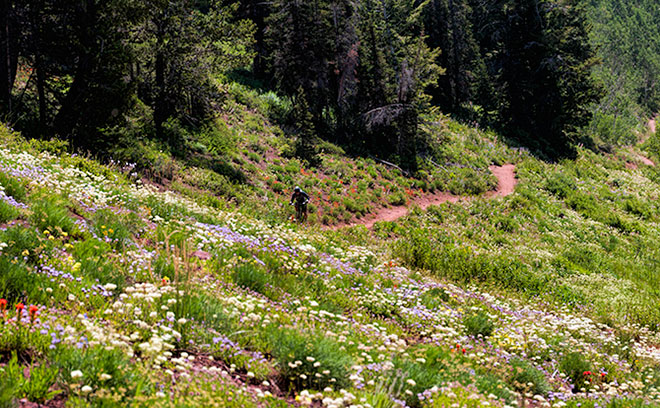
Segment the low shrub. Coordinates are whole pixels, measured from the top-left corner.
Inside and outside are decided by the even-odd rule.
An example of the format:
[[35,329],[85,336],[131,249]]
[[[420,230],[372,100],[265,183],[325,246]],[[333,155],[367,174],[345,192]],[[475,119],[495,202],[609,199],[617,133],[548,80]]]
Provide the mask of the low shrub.
[[519,358],[515,358],[510,361],[511,367],[511,372],[508,378],[508,382],[517,392],[524,393],[531,393],[535,395],[543,395],[547,394],[550,388],[544,374],[527,361]]
[[435,309],[439,306],[445,303],[449,302],[450,298],[449,294],[443,289],[439,288],[433,288],[421,294],[420,301],[423,305],[429,309]]
[[[126,396],[138,395],[149,390],[150,384],[144,376],[140,376],[131,369],[132,365],[130,359],[120,350],[107,348],[103,346],[98,346],[82,349],[64,346],[53,349],[49,356],[53,366],[57,368],[59,373],[59,379],[62,384],[68,384],[77,383],[90,386],[94,389],[102,388],[119,390],[120,387],[126,390]],[[72,378],[71,373],[76,370],[81,371],[83,375],[80,379]]]
[[0,185],[4,191],[6,195],[10,196],[19,201],[24,201],[27,195],[27,190],[25,186],[17,179],[8,175],[3,172],[0,172]]
[[235,268],[232,274],[232,279],[235,284],[241,287],[248,288],[259,293],[264,293],[267,284],[269,280],[268,275],[260,268],[256,265],[249,263],[244,263]]
[[125,215],[117,214],[107,209],[103,209],[98,211],[93,215],[91,225],[91,230],[100,238],[104,240],[108,239],[113,248],[120,249],[127,245],[130,241],[132,236],[138,229],[142,221],[132,213]]
[[271,353],[277,362],[283,379],[293,391],[300,391],[306,389],[322,390],[329,386],[339,390],[349,385],[348,375],[352,360],[346,352],[341,350],[337,343],[323,335],[305,334],[289,329],[281,329],[271,326],[269,336],[269,343],[272,347]]
[[4,298],[11,302],[16,302],[20,301],[36,303],[44,303],[49,302],[50,296],[43,289],[49,285],[52,285],[50,278],[45,275],[33,272],[22,262],[14,262],[4,257],[0,257],[0,289],[0,298]]
[[407,201],[405,194],[397,191],[389,195],[388,195],[387,199],[389,204],[391,205],[398,206],[405,205]]
[[493,332],[495,328],[494,324],[488,315],[484,311],[480,311],[473,314],[466,315],[463,320],[463,323],[465,328],[466,334],[476,337],[489,337]]
[[587,376],[585,373],[589,372],[591,368],[591,363],[585,359],[585,358],[580,352],[572,352],[563,356],[560,361],[559,369],[568,376],[574,386],[573,392],[579,392],[581,388],[585,387],[585,381],[587,380]]
[[37,262],[41,255],[48,252],[52,245],[48,240],[41,236],[33,229],[25,227],[21,225],[15,225],[4,231],[0,231],[0,242],[5,242],[8,246],[2,249],[2,253],[5,257],[9,258],[26,259],[29,263],[33,263]]
[[[0,394],[3,387],[7,395],[0,395],[0,404],[4,401],[6,405],[1,406],[13,406],[12,399],[24,398],[31,402],[41,404],[57,395],[61,390],[51,390],[57,378],[58,372],[56,368],[48,366],[44,364],[36,365],[32,365],[29,369],[29,377],[24,377],[24,367],[18,364],[17,354],[13,354],[12,358],[4,369],[0,387]],[[12,394],[13,398],[7,397]]]
[[575,182],[573,178],[565,174],[561,173],[554,173],[550,176],[549,176],[545,184],[545,189],[553,194],[559,198],[563,199],[569,196],[577,187]]
[[33,213],[29,220],[42,231],[48,230],[53,236],[70,235],[76,230],[76,225],[73,219],[68,215],[68,211],[65,200],[61,197],[57,196],[46,196],[44,195],[33,202],[31,209]]
[[6,202],[0,197],[0,224],[8,222],[13,220],[17,218],[20,214],[19,210],[15,207]]

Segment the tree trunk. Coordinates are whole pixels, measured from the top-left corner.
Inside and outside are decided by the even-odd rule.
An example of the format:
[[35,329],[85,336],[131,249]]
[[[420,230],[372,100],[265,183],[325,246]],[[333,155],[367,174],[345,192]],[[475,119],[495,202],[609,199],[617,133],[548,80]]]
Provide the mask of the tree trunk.
[[153,117],[157,140],[164,140],[164,134],[163,125],[167,118],[165,94],[165,62],[163,46],[164,48],[164,23],[161,19],[158,24],[157,51],[155,63],[155,78],[156,94],[154,102],[154,110]]
[[94,0],[86,0],[86,6],[81,12],[81,18],[82,22],[81,29],[79,34],[83,50],[79,56],[76,71],[73,82],[69,90],[55,119],[55,129],[58,135],[72,140],[73,144],[77,146],[81,146],[85,144],[85,140],[81,140],[79,136],[74,136],[73,131],[78,123],[78,113],[80,110],[80,104],[84,101],[84,97],[89,87],[89,83],[95,66],[96,41],[94,31],[94,27],[97,21],[97,6]]
[[12,99],[11,97],[17,71],[18,59],[18,52],[17,39],[15,35],[14,16],[12,5],[10,0],[0,0],[0,111],[12,112]]
[[39,132],[40,136],[44,135],[46,128],[47,121],[46,112],[47,108],[45,92],[45,75],[42,61],[39,49],[37,47],[35,58],[35,64],[37,84],[38,101],[39,109]]

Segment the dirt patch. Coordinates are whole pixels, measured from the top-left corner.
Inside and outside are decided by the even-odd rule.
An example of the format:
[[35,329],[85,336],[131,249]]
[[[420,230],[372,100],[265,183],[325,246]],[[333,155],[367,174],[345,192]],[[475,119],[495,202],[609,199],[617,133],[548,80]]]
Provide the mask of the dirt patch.
[[644,164],[650,166],[655,166],[655,164],[653,161],[646,157],[642,155],[638,155],[639,160]]
[[648,128],[651,134],[656,133],[656,117],[652,117],[648,122]]
[[515,174],[515,165],[511,164],[506,164],[502,166],[490,166],[489,168],[491,172],[495,175],[498,180],[498,185],[497,189],[493,192],[486,193],[491,197],[496,196],[500,196],[504,197],[509,195],[513,193],[517,180]]
[[[415,199],[407,206],[401,206],[389,208],[383,208],[359,220],[344,224],[339,224],[328,228],[337,229],[349,226],[363,225],[370,229],[376,222],[387,221],[393,221],[408,214],[410,207],[417,206],[422,209],[426,209],[430,206],[437,205],[448,202],[455,203],[461,201],[468,201],[476,198],[469,196],[457,196],[447,192],[441,192],[433,194],[421,196]],[[498,180],[498,185],[495,191],[491,191],[485,194],[486,198],[491,198],[499,196],[507,196],[513,193],[515,186],[517,182],[515,174],[515,165],[511,164],[506,164],[502,166],[490,166],[489,168]]]
[[66,393],[61,393],[56,395],[53,399],[46,401],[42,404],[31,402],[26,399],[22,399],[18,401],[18,407],[23,408],[62,408],[66,406],[67,398]]

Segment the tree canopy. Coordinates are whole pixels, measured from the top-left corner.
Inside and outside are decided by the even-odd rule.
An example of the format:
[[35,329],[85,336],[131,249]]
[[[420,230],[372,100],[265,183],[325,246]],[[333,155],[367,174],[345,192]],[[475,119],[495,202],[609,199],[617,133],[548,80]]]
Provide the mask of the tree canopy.
[[[415,171],[420,143],[419,126],[426,112],[434,106],[451,115],[498,129],[507,136],[550,157],[570,155],[575,144],[584,140],[583,131],[590,123],[592,130],[635,109],[648,112],[659,108],[657,42],[644,42],[658,33],[642,31],[656,18],[649,1],[639,0],[630,8],[615,0],[308,0],[240,1],[138,0],[9,0],[2,3],[0,39],[0,109],[4,119],[33,137],[56,135],[86,149],[102,149],[117,142],[118,136],[139,122],[139,132],[175,146],[182,142],[172,126],[200,128],[216,116],[223,96],[223,84],[231,70],[247,69],[253,77],[292,101],[287,127],[298,140],[298,153],[311,159],[317,138],[339,142],[359,153],[379,155]],[[604,98],[599,84],[607,84]],[[622,73],[634,73],[632,80]]]

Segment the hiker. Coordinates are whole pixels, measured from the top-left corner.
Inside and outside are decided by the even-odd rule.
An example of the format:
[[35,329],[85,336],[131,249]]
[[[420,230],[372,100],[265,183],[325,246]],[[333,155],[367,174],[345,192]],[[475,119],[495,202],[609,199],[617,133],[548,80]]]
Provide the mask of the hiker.
[[307,204],[310,199],[309,195],[303,191],[300,187],[296,186],[290,201],[290,205],[293,205],[295,203],[296,214],[296,218],[298,222],[302,222],[306,221],[307,217]]

